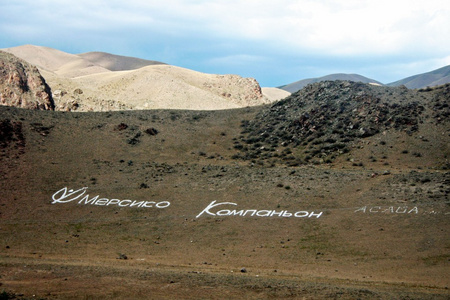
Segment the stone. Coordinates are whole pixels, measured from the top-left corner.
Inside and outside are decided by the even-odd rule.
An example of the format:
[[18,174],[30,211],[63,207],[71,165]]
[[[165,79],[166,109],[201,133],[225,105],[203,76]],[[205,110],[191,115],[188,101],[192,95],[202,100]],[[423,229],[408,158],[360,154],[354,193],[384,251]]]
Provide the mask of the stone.
[[52,97],[51,89],[47,84],[36,67],[31,65],[23,60],[9,53],[0,51],[0,105],[17,107],[30,109],[45,110],[54,110],[55,106]]

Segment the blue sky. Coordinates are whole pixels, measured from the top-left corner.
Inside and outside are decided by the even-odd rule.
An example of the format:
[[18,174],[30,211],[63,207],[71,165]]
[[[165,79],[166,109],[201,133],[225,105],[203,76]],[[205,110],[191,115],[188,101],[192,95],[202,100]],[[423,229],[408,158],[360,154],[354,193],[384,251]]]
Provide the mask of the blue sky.
[[327,75],[333,73],[357,73],[387,83],[409,76],[433,70],[450,64],[450,6],[447,0],[252,0],[129,0],[125,1],[107,0],[79,0],[75,1],[55,0],[0,0],[0,7],[0,49],[28,44],[50,47],[74,54],[92,51],[100,51],[155,60],[207,73],[232,74],[256,78],[263,87],[278,86],[302,79]]

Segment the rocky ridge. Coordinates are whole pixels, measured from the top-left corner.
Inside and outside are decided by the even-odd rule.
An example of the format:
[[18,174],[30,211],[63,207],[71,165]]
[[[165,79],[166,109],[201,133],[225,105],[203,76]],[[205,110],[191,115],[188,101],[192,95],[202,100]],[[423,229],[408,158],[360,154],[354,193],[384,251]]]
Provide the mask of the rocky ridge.
[[30,109],[50,110],[54,110],[54,105],[50,89],[49,87],[37,68],[11,54],[1,51],[0,52],[0,105],[4,105]]
[[282,161],[289,165],[297,165],[311,163],[331,163],[340,155],[350,152],[350,148],[356,141],[389,131],[397,131],[411,135],[416,132],[425,119],[429,122],[436,124],[447,122],[449,114],[448,100],[450,93],[450,85],[440,86],[434,89],[410,90],[405,87],[383,87],[360,83],[345,81],[327,81],[309,85],[285,99],[275,103],[263,110],[252,120],[242,121],[243,130],[240,139],[236,139],[234,148],[241,150],[234,158],[240,159],[274,163],[278,161]]

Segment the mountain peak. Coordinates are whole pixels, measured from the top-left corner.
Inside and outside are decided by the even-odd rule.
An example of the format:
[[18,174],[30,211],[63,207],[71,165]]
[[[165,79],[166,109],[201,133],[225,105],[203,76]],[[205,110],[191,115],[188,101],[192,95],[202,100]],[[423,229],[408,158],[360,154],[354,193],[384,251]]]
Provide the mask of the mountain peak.
[[381,83],[373,79],[368,78],[358,74],[334,73],[336,74],[332,74],[316,78],[312,78],[300,80],[281,87],[280,88],[286,91],[293,93],[301,89],[307,85],[313,83],[324,81],[331,81],[340,80],[358,82],[366,83],[370,83],[378,85],[382,85]]
[[444,67],[425,73],[412,76],[387,84],[390,86],[394,86],[405,85],[407,88],[414,89],[437,86],[438,85],[442,85],[450,82],[450,65]]

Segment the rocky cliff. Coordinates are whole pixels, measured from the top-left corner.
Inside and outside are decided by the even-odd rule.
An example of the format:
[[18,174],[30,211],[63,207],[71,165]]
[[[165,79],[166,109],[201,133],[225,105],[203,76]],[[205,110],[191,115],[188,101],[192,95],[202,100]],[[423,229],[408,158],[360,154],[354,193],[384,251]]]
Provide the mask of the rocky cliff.
[[50,110],[54,110],[54,105],[49,87],[39,72],[37,68],[9,53],[0,51],[0,105],[20,107],[29,109]]

